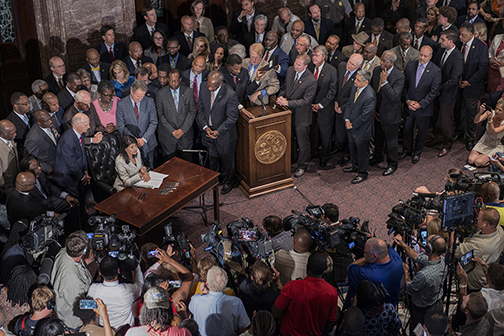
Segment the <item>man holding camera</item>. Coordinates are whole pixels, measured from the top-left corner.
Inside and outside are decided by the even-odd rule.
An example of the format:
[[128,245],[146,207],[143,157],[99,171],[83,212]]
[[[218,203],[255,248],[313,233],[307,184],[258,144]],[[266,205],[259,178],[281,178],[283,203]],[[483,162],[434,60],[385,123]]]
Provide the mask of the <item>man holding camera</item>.
[[412,296],[412,304],[410,310],[411,314],[410,325],[410,334],[413,335],[413,331],[419,322],[423,326],[427,313],[433,312],[442,312],[443,283],[448,271],[443,255],[446,251],[446,243],[443,237],[433,235],[428,237],[424,252],[419,254],[404,242],[401,235],[395,235],[394,240],[399,246],[403,248],[409,258],[419,265],[424,266],[421,270],[417,272],[412,281],[409,275],[408,265],[404,262],[404,276],[407,292]]

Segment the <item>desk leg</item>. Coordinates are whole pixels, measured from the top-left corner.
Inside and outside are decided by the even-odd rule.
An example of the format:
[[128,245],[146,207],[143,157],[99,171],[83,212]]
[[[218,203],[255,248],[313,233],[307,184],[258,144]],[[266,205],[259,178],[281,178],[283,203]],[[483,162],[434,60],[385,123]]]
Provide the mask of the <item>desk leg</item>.
[[213,194],[214,212],[214,220],[220,222],[219,200],[219,187],[217,184],[213,189]]

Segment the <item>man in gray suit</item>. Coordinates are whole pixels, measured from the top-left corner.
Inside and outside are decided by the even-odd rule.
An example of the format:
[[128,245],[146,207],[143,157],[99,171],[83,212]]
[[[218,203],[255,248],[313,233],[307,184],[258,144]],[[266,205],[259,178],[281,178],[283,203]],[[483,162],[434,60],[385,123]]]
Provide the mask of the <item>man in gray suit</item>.
[[343,169],[344,172],[357,172],[358,174],[350,183],[356,184],[366,180],[368,176],[369,154],[369,140],[373,137],[374,129],[373,119],[376,102],[376,96],[372,87],[368,85],[371,79],[371,73],[367,70],[359,70],[355,78],[354,85],[350,94],[350,98],[347,103],[344,110],[344,117],[349,140],[350,153],[352,165]]
[[193,91],[188,87],[184,85],[181,86],[181,72],[177,69],[171,69],[168,74],[168,85],[158,91],[156,102],[156,106],[158,118],[158,137],[161,145],[162,153],[162,162],[169,160],[177,154],[182,158],[189,161],[192,156],[188,153],[183,153],[183,149],[191,149],[193,144],[193,130],[192,126],[196,115],[196,106]]
[[391,49],[396,54],[397,58],[396,63],[395,61],[394,66],[402,72],[403,72],[408,62],[418,60],[419,51],[412,47],[411,46],[413,40],[413,36],[410,32],[405,32],[400,35],[399,41],[399,45]]
[[158,122],[155,104],[153,99],[145,96],[147,90],[147,86],[143,81],[137,80],[131,85],[131,94],[118,102],[117,110],[116,114],[117,128],[122,135],[131,135],[137,139],[137,145],[140,149],[142,154],[142,159],[146,167],[153,168],[154,150],[158,144],[155,135]]
[[17,175],[19,171],[19,158],[16,145],[14,141],[16,134],[16,126],[10,121],[5,119],[0,121],[0,186],[5,184],[12,185],[15,181]]
[[52,175],[54,171],[54,167],[56,156],[56,152],[57,142],[60,135],[54,130],[52,118],[46,110],[37,110],[34,114],[35,123],[29,131],[25,140],[25,157],[29,154],[37,158],[39,164],[43,172],[48,175]]
[[280,90],[277,102],[279,105],[287,107],[293,111],[293,133],[296,137],[299,149],[298,162],[298,167],[294,175],[296,177],[301,177],[305,172],[309,164],[310,158],[310,126],[312,122],[312,102],[317,90],[317,81],[314,76],[307,68],[311,61],[311,57],[306,54],[302,54],[297,56],[293,66],[289,67],[287,73],[284,87]]

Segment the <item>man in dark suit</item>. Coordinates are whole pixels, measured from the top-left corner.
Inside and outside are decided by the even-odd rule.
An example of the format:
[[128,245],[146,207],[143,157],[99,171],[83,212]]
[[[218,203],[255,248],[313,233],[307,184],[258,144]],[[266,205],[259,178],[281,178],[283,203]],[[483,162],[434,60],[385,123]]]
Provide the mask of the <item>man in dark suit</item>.
[[243,62],[240,56],[233,54],[229,55],[226,61],[226,66],[222,66],[219,70],[224,76],[224,82],[235,91],[237,97],[238,103],[238,109],[240,110],[246,102],[246,95],[252,94],[255,90],[250,92],[249,87],[252,86],[249,80],[249,75],[246,69],[241,66]]
[[20,163],[20,169],[24,172],[31,172],[35,177],[35,187],[29,193],[33,200],[43,206],[46,211],[52,211],[59,214],[71,212],[73,205],[79,206],[78,200],[66,192],[63,191],[48,180],[46,175],[42,170],[36,157],[28,154]]
[[401,34],[405,33],[409,33],[413,34],[411,27],[410,21],[406,18],[403,18],[398,21],[397,22],[395,28],[396,33],[394,36],[393,43],[393,47],[399,46],[400,42]]
[[6,118],[11,121],[16,128],[16,135],[14,139],[16,143],[19,156],[19,160],[21,160],[23,156],[24,150],[24,145],[25,139],[33,123],[33,121],[29,113],[30,107],[29,101],[27,96],[23,93],[19,92],[14,92],[11,97],[11,103],[13,107],[13,111]]
[[326,62],[327,62],[337,69],[338,69],[340,63],[342,62],[346,62],[348,59],[345,55],[341,53],[338,49],[340,42],[340,38],[336,35],[331,35],[327,40],[325,44],[325,46],[327,50],[328,56],[327,54]]
[[467,15],[462,15],[458,17],[457,24],[456,24],[459,29],[461,27],[463,23],[468,22],[472,23],[472,24],[480,22],[481,23],[485,23],[485,21],[479,17],[480,7],[480,3],[476,1],[472,1],[468,3],[467,10]]
[[342,36],[342,44],[343,46],[351,44],[353,40],[351,36],[353,34],[357,35],[359,32],[368,30],[371,26],[371,20],[366,17],[366,12],[364,4],[360,2],[357,2],[354,7],[354,12],[355,16],[352,16],[346,20],[344,32]]
[[[428,46],[424,46],[420,50],[418,61],[409,62],[404,71],[405,81],[405,85],[403,93],[408,109],[404,125],[404,133],[403,152],[398,159],[403,159],[407,156],[412,155],[412,162],[415,164],[419,162],[422,151],[426,141],[430,117],[433,115],[433,103],[439,91],[439,87],[441,83],[441,70],[434,64],[430,61],[432,57],[432,48]],[[415,124],[418,131],[415,142],[415,146],[413,149],[413,139],[415,132]]]
[[289,108],[293,113],[293,135],[295,135],[299,149],[298,160],[298,167],[294,175],[296,177],[301,177],[305,172],[309,164],[311,156],[310,153],[310,137],[309,132],[312,121],[312,103],[316,93],[317,87],[317,81],[314,76],[307,68],[311,62],[310,55],[302,54],[297,56],[293,66],[288,68],[285,84],[279,92],[277,102],[280,105]]
[[191,67],[191,61],[185,56],[180,53],[180,44],[178,38],[173,37],[168,40],[167,45],[168,51],[169,53],[167,61],[171,68],[175,68],[183,71]]
[[431,37],[434,41],[439,43],[439,40],[441,32],[450,29],[454,31],[458,36],[458,29],[455,23],[457,19],[457,12],[455,8],[448,6],[443,6],[439,9],[438,22],[439,24],[433,32]]
[[100,54],[100,61],[106,63],[111,63],[115,60],[122,60],[128,55],[128,51],[126,46],[123,42],[115,41],[115,28],[109,25],[105,25],[100,28],[100,33],[104,41],[95,48]]
[[441,69],[442,79],[442,83],[439,89],[439,113],[434,133],[434,137],[429,145],[442,144],[442,148],[437,157],[442,157],[448,154],[452,147],[453,143],[453,117],[454,109],[457,98],[459,82],[463,71],[464,61],[461,51],[456,48],[455,43],[458,37],[456,33],[450,29],[442,32],[440,36],[440,43],[441,49],[437,52],[433,62]]
[[75,96],[76,92],[82,88],[82,81],[80,75],[74,72],[68,73],[67,81],[65,89],[64,89],[57,94],[60,106],[66,111],[71,107],[75,100]]
[[384,29],[384,22],[382,18],[377,17],[372,20],[371,25],[371,29],[365,32],[370,36],[370,39],[365,43],[369,42],[374,43],[378,48],[377,54],[380,58],[383,51],[388,50],[392,48],[393,40],[394,36],[390,33]]
[[[231,33],[234,34],[237,41],[245,45],[244,40],[245,35],[255,30],[254,23],[255,16],[261,14],[266,15],[265,13],[255,8],[255,0],[240,0],[242,10],[234,12],[229,28]],[[268,31],[267,27],[265,31]]]
[[21,172],[16,176],[15,188],[8,193],[6,206],[7,208],[7,215],[9,222],[13,224],[19,220],[24,219],[30,222],[37,217],[45,213],[44,207],[27,194],[31,192],[35,186],[35,176],[30,172]]
[[155,30],[158,29],[164,32],[168,36],[170,36],[168,26],[162,22],[158,22],[156,11],[151,5],[146,5],[142,10],[142,15],[146,22],[138,26],[134,30],[133,39],[141,44],[141,45],[144,50],[151,46],[151,38]]
[[222,73],[214,71],[209,74],[206,85],[201,85],[201,91],[199,96],[198,111],[198,123],[201,128],[204,139],[202,140],[207,146],[208,150],[210,169],[221,172],[223,186],[221,193],[226,194],[231,191],[234,183],[235,163],[235,154],[238,135],[236,125],[239,116],[238,107],[238,103],[235,92],[226,84],[222,82],[224,79]]
[[64,112],[63,108],[59,105],[59,101],[56,95],[48,91],[42,98],[43,103],[43,107],[50,115],[52,120],[52,124],[56,131],[61,135],[63,132],[62,124],[65,110]]
[[333,34],[334,30],[334,24],[332,21],[321,16],[321,10],[317,3],[313,3],[308,9],[308,14],[310,18],[304,21],[305,27],[305,32],[313,37],[318,43],[322,45],[326,43],[327,38]]
[[229,34],[228,29],[226,26],[220,25],[222,26],[217,26],[214,31],[215,33],[215,37],[214,41],[210,43],[210,48],[212,48],[214,44],[220,43],[226,46],[228,50],[239,42],[233,39],[229,38]]
[[101,142],[105,128],[101,123],[101,122],[94,106],[91,102],[90,94],[84,90],[79,90],[75,96],[75,102],[65,113],[62,126],[65,131],[71,128],[73,117],[77,114],[85,114],[89,117],[88,123],[89,125],[83,135],[83,140],[86,145],[93,143],[97,144],[97,143]]
[[54,56],[49,61],[49,65],[51,72],[48,76],[45,77],[44,80],[49,86],[49,91],[55,94],[64,89],[66,82],[66,69],[64,61],[60,57]]
[[84,133],[89,129],[89,117],[83,113],[77,113],[72,119],[72,127],[65,131],[61,137],[58,144],[55,164],[54,169],[54,180],[60,188],[75,197],[79,197],[79,185],[89,185],[91,179],[87,170],[87,163],[84,146]]
[[171,69],[169,73],[169,81],[167,86],[159,90],[159,94],[156,100],[156,107],[158,119],[158,126],[157,131],[163,157],[162,162],[169,160],[177,154],[182,158],[188,161],[191,159],[191,153],[183,153],[183,149],[191,149],[193,144],[193,130],[192,126],[196,116],[196,106],[193,93],[189,87],[181,84],[181,72],[177,69]]
[[474,147],[475,133],[475,126],[474,119],[477,113],[477,107],[479,99],[484,93],[485,89],[485,79],[489,64],[488,47],[481,41],[474,37],[474,28],[473,24],[466,22],[460,27],[459,34],[460,39],[456,43],[457,48],[461,49],[464,60],[464,65],[463,74],[459,84],[462,96],[462,118],[461,122],[463,126],[466,139],[466,148],[469,152]]
[[348,144],[348,139],[346,129],[346,124],[344,118],[343,119],[345,106],[349,99],[351,90],[354,86],[354,82],[357,71],[361,66],[363,62],[363,58],[361,54],[353,54],[347,62],[341,62],[337,70],[338,72],[338,89],[335,101],[335,129],[336,141],[342,151],[345,153],[338,163],[343,165],[349,162],[350,158]]
[[375,18],[376,11],[375,10],[375,5],[374,1],[370,0],[348,0],[349,4],[355,9],[355,5],[362,3],[365,7],[366,17],[371,20]]
[[181,31],[173,36],[178,39],[180,46],[179,52],[183,55],[187,57],[193,50],[194,42],[196,38],[201,36],[205,36],[205,34],[199,32],[194,30],[194,26],[192,20],[189,16],[183,16],[181,19]]
[[372,87],[368,85],[371,79],[371,72],[367,70],[359,70],[354,81],[354,88],[352,88],[349,99],[345,107],[344,117],[349,140],[350,153],[352,165],[343,169],[344,172],[356,172],[359,174],[350,182],[354,185],[367,179],[368,175],[367,171],[369,163],[369,140],[372,139],[374,131],[374,124],[373,119],[376,103],[376,96]]
[[32,155],[37,158],[43,172],[49,175],[53,174],[56,157],[56,152],[57,144],[60,135],[53,128],[53,123],[51,117],[47,111],[43,110],[37,110],[34,115],[35,123],[27,134],[25,142],[25,151],[24,156]]
[[427,19],[423,17],[418,18],[414,26],[414,30],[412,46],[413,47],[418,50],[422,47],[427,45],[431,47],[436,52],[438,45],[431,39],[425,35],[426,30],[427,32],[428,23]]
[[313,73],[317,82],[317,88],[316,93],[312,102],[312,122],[310,136],[311,134],[311,150],[312,154],[318,153],[319,143],[319,135],[321,140],[320,144],[321,146],[319,154],[320,162],[320,167],[325,167],[331,156],[331,145],[335,111],[333,102],[337,91],[337,72],[335,68],[325,61],[328,52],[324,46],[317,46],[313,52],[313,66],[309,65],[308,69]]
[[371,165],[380,163],[384,160],[385,145],[387,149],[387,168],[382,175],[387,176],[392,174],[398,169],[398,140],[399,128],[401,121],[401,113],[402,107],[401,98],[404,86],[405,80],[404,76],[401,71],[394,66],[397,56],[393,51],[388,50],[383,53],[381,59],[381,66],[374,69],[371,84],[376,93],[377,99],[375,118],[375,139],[374,137],[375,150],[373,158],[370,162]]
[[[151,74],[149,69],[143,66],[142,66],[135,69],[134,74],[135,80],[139,80],[144,82],[148,87],[147,91],[146,96],[151,98],[154,99],[156,98],[156,92],[155,92],[150,89],[155,89],[153,86],[148,84],[149,82],[149,78]],[[131,91],[131,86],[127,87],[122,90],[122,99],[130,95]]]
[[143,64],[148,62],[153,63],[153,61],[151,58],[144,55],[143,50],[139,42],[134,41],[130,43],[128,48],[129,56],[125,57],[123,61],[126,65],[130,74],[134,73],[135,69],[139,67]]
[[108,80],[110,73],[110,63],[100,62],[100,55],[96,49],[92,48],[87,50],[86,57],[87,63],[81,67],[91,74],[91,84],[99,84],[103,80]]
[[266,33],[264,44],[265,49],[263,57],[264,60],[269,62],[274,55],[278,55],[278,66],[275,70],[280,82],[280,86],[282,86],[287,72],[288,67],[289,59],[288,55],[278,46],[278,34],[273,31],[269,31],[271,32]]
[[311,37],[307,35],[303,35],[299,37],[295,47],[289,53],[289,65],[293,65],[298,55],[303,54],[307,54],[310,58],[311,60],[312,53],[310,49],[310,44],[312,37]]
[[244,36],[243,40],[245,48],[248,50],[250,46],[254,43],[259,43],[263,44],[265,39],[266,32],[266,28],[268,24],[268,18],[264,15],[260,14],[255,16],[254,21],[254,28]]
[[116,116],[117,124],[117,128],[122,135],[130,135],[136,138],[138,148],[140,148],[142,155],[142,159],[146,167],[154,168],[154,150],[157,146],[157,142],[155,134],[158,122],[155,103],[153,99],[145,96],[147,90],[147,86],[143,81],[137,80],[131,85],[131,94],[126,98],[118,102]]
[[[189,87],[193,90],[196,103],[196,107],[198,108],[199,97],[199,93],[201,89],[201,84],[207,81],[209,73],[209,71],[205,69],[205,60],[203,56],[198,56],[193,60],[191,68],[183,71],[182,74],[182,84],[183,84]],[[195,87],[194,84],[198,84]]]

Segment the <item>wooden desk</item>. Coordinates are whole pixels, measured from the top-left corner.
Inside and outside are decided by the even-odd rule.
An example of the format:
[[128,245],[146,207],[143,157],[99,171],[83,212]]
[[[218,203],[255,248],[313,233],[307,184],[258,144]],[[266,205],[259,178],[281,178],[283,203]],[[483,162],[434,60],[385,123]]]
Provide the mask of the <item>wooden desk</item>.
[[[97,210],[109,215],[115,214],[116,218],[135,227],[138,235],[141,236],[161,223],[189,203],[207,191],[213,188],[214,208],[214,216],[215,220],[219,220],[219,202],[218,177],[220,174],[211,170],[178,158],[173,158],[154,170],[168,175],[159,189],[134,188],[126,188],[93,207]],[[179,182],[178,188],[168,195],[164,196],[156,195],[165,186],[167,182]],[[145,200],[138,200],[139,194],[146,193]]]

